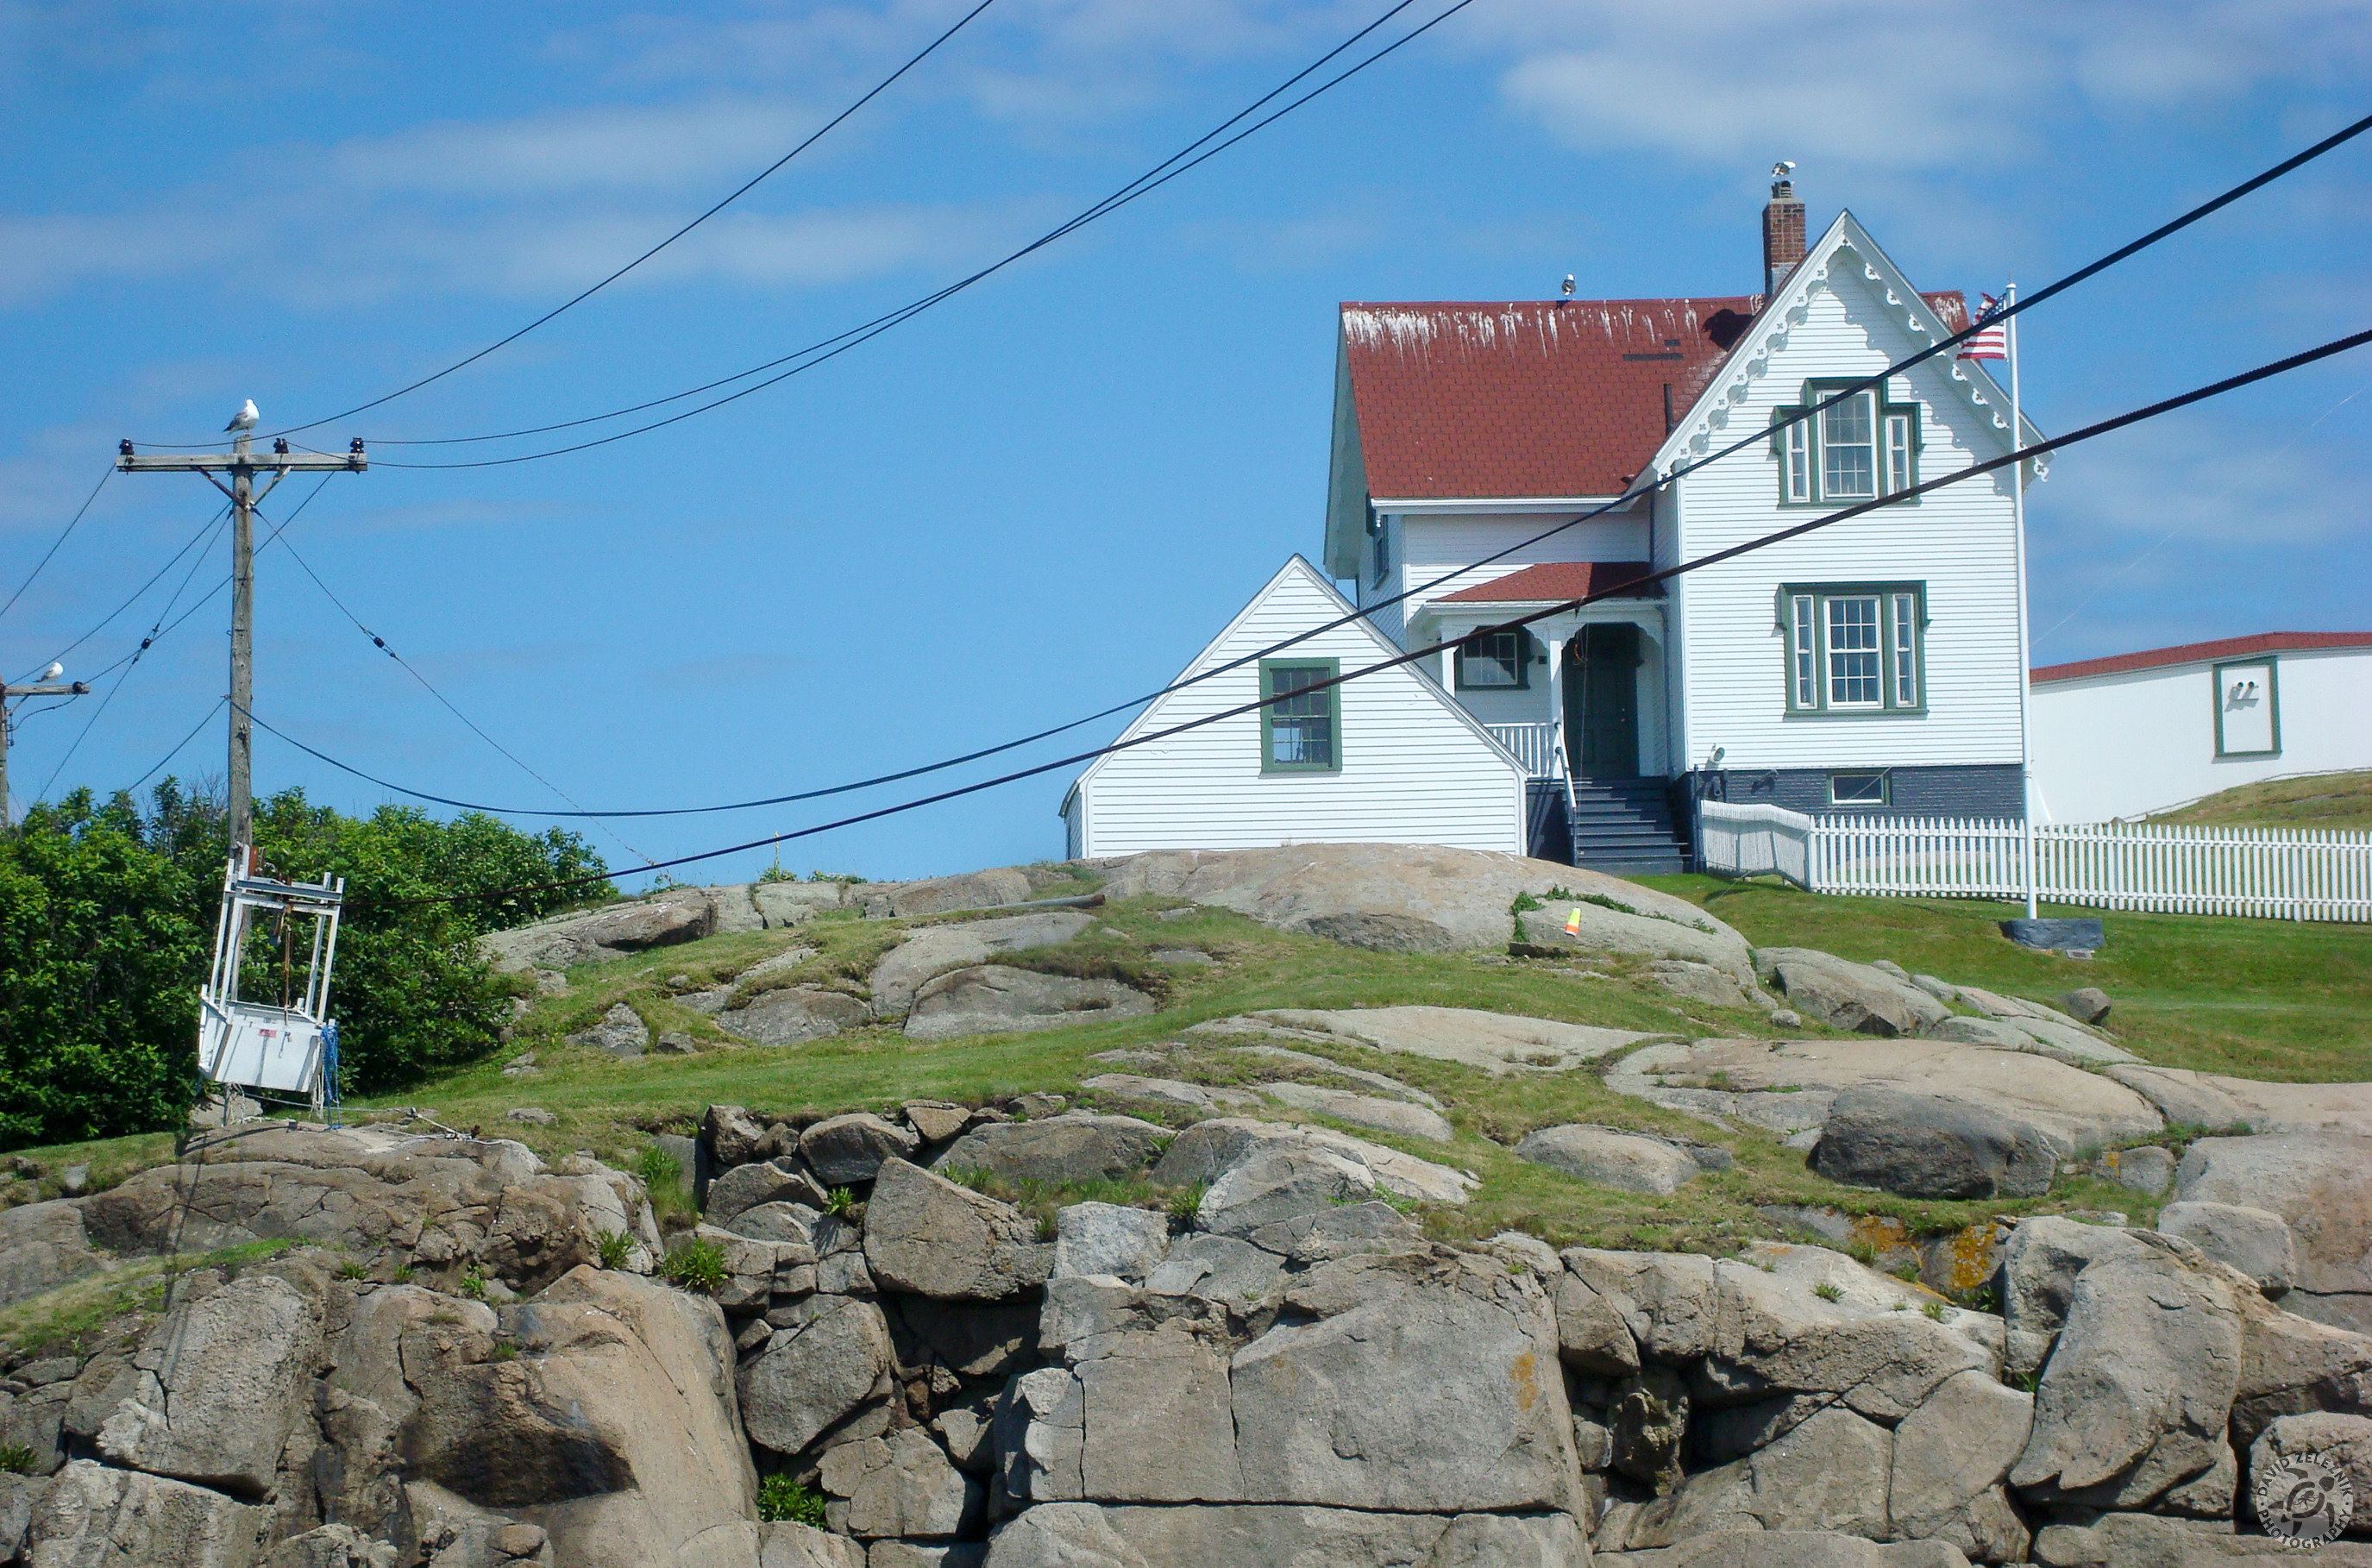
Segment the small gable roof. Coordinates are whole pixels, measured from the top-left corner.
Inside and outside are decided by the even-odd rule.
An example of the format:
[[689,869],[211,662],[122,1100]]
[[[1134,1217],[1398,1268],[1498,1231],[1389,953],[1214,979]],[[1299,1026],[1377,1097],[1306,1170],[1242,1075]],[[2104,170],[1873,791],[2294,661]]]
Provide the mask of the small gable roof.
[[1441,596],[1431,603],[1552,603],[1587,597],[1592,593],[1611,590],[1623,598],[1663,598],[1661,582],[1624,589],[1623,585],[1648,575],[1654,568],[1649,562],[1558,562],[1531,565],[1483,584]]
[[[1184,680],[1212,662],[1249,621],[1288,583],[1311,589],[1324,607],[1323,621],[1351,618],[1336,630],[1371,645],[1376,660],[1399,657],[1406,652],[1385,636],[1306,558],[1296,552],[1180,672],[1170,684]],[[1494,738],[1487,728],[1443,689],[1430,672],[1413,661],[1370,678],[1388,680],[1404,675],[1455,722],[1464,726],[1522,776],[1524,764]],[[1149,702],[1110,743],[1115,747],[1168,724],[1162,714],[1168,695]],[[1073,798],[1110,761],[1114,753],[1109,750],[1092,761],[1066,790],[1061,809],[1066,813]]]

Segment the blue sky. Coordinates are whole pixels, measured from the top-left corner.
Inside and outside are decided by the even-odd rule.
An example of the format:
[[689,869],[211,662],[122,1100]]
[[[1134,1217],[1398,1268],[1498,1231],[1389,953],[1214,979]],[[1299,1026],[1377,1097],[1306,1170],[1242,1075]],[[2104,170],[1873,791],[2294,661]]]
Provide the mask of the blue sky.
[[[2052,278],[2366,111],[2372,94],[2372,3],[2359,0],[1992,6],[1482,0],[1389,61],[1134,206],[821,369],[668,431],[553,461],[437,473],[385,465],[457,450],[382,444],[542,424],[668,393],[841,331],[963,274],[1118,186],[1370,19],[1385,1],[1001,0],[940,53],[712,225],[583,308],[437,386],[315,434],[370,437],[378,467],[331,481],[286,537],[352,610],[537,772],[589,807],[671,806],[808,789],[959,752],[1091,711],[1167,680],[1289,552],[1319,548],[1337,300],[1541,297],[1570,270],[1595,297],[1739,293],[1755,287],[1764,170],[1789,157],[1816,227],[1848,205],[1924,288]],[[104,469],[117,439],[202,441],[249,395],[272,426],[360,403],[503,334],[610,270],[765,165],[959,14],[954,4],[491,6],[33,5],[0,2],[0,88],[13,107],[0,211],[0,311],[14,395],[0,414],[0,597],[12,590]],[[2360,354],[2065,456],[2032,503],[2037,656],[2043,662],[2270,629],[2359,630],[2370,625],[2371,356]],[[2372,137],[2029,317],[2024,339],[2029,413],[2058,430],[2366,325]],[[259,564],[258,714],[316,747],[415,788],[499,804],[559,805],[363,639],[284,552]],[[199,531],[218,500],[198,478],[119,477],[0,631],[0,666],[17,679],[82,633]],[[1059,774],[785,848],[784,864],[900,877],[1060,854]],[[52,787],[128,784],[195,725],[225,689],[221,598],[145,656]],[[816,805],[591,830],[613,865],[673,855],[823,819]],[[39,791],[100,699],[26,718],[9,759],[19,802]],[[364,810],[383,795],[262,736],[257,782]],[[68,658],[70,675],[129,654],[181,577],[180,570]],[[218,723],[175,762],[184,777],[220,770]],[[762,854],[714,862],[703,880],[753,876]],[[223,574],[215,545],[190,593]]]

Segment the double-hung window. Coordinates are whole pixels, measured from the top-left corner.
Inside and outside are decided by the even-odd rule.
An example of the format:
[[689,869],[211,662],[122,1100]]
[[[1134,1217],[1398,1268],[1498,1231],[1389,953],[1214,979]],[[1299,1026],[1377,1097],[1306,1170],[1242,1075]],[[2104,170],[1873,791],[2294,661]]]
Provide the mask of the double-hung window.
[[1339,686],[1310,687],[1333,679],[1340,672],[1339,660],[1262,660],[1261,667],[1262,698],[1274,699],[1262,708],[1262,768],[1263,772],[1334,772],[1341,768]]
[[1917,459],[1921,443],[1918,406],[1889,403],[1878,388],[1854,391],[1823,408],[1822,401],[1854,385],[1849,381],[1808,381],[1804,387],[1801,403],[1774,410],[1773,423],[1793,420],[1773,432],[1773,451],[1779,463],[1781,499],[1786,504],[1814,505],[1872,499],[1899,493],[1917,483]]
[[1794,714],[1901,714],[1925,710],[1924,648],[1925,616],[1924,584],[1913,583],[1786,585],[1778,595],[1778,626],[1785,641],[1787,709]]

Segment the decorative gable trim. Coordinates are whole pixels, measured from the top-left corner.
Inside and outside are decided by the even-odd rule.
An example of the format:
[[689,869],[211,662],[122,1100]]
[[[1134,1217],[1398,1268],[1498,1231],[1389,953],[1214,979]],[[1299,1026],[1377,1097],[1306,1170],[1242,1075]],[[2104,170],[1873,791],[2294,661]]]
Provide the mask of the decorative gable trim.
[[[1735,412],[1771,369],[1773,354],[1787,348],[1791,332],[1808,322],[1814,294],[1833,290],[1832,277],[1855,276],[1869,284],[1898,324],[1917,339],[1932,344],[1953,335],[1933,308],[1849,213],[1842,211],[1750,328],[1747,334],[1656,454],[1653,470],[1668,478],[1675,469],[1704,458],[1729,439]],[[2024,441],[2012,437],[2008,396],[1977,361],[1943,361],[1948,378],[1980,422],[1995,433],[2004,451],[2042,439],[2030,420],[2024,421]],[[2035,479],[2047,474],[2048,456],[2029,461]]]

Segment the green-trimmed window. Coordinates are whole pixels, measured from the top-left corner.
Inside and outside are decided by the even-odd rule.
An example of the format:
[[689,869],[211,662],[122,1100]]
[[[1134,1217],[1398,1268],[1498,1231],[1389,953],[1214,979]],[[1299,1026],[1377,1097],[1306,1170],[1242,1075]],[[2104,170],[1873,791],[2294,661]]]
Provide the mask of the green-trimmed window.
[[1262,766],[1264,772],[1339,771],[1341,764],[1340,687],[1330,686],[1306,691],[1340,674],[1339,660],[1262,660],[1262,691],[1263,699],[1276,699],[1262,708]]
[[1924,583],[1785,585],[1777,594],[1776,617],[1786,647],[1786,706],[1791,714],[1873,714],[1920,713],[1925,710],[1924,631],[1926,623]]
[[1918,482],[1917,466],[1922,442],[1919,405],[1889,403],[1878,388],[1859,390],[1806,418],[1794,419],[1854,383],[1842,380],[1807,381],[1800,403],[1773,410],[1773,424],[1796,419],[1773,432],[1772,451],[1778,462],[1781,501],[1794,505],[1846,503],[1898,494]]
[[1454,681],[1458,690],[1528,690],[1534,645],[1527,632],[1519,628],[1474,634],[1457,645],[1454,660]]

